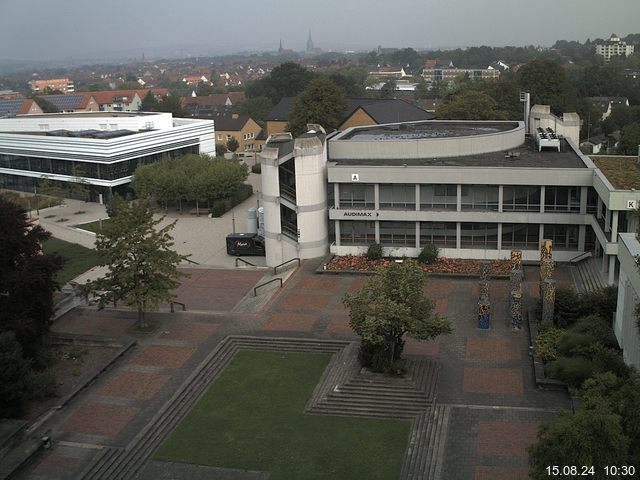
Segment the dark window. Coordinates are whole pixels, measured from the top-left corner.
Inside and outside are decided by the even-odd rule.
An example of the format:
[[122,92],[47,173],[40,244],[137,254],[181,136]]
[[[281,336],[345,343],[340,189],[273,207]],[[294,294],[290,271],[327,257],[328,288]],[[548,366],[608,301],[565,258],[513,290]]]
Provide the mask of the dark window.
[[488,223],[461,223],[461,248],[472,248],[497,249],[498,228],[498,224]]
[[498,211],[498,186],[478,185],[462,185],[462,194],[461,205],[463,210],[483,210]]
[[387,246],[410,247],[415,247],[416,243],[415,240],[416,226],[415,222],[404,222],[382,221],[380,223],[380,244]]
[[365,245],[375,243],[375,222],[359,221],[340,221],[340,235],[341,245]]
[[443,247],[456,248],[456,244],[457,226],[455,222],[437,223],[439,222],[420,222],[420,246],[424,246],[428,244],[432,243],[439,247]]
[[503,186],[503,211],[540,211],[540,186]]
[[374,185],[362,184],[339,184],[340,204],[340,208],[359,208],[372,209],[375,207],[374,192]]
[[502,224],[502,248],[509,248],[514,247],[537,250],[539,246],[539,224]]
[[457,185],[433,184],[435,185],[420,185],[420,206],[421,210],[457,210]]
[[545,212],[580,212],[580,187],[559,187],[547,186],[545,189]]
[[578,226],[574,225],[566,225],[544,224],[544,238],[553,240],[553,248],[557,250],[577,250],[578,246]]
[[379,205],[381,209],[390,209],[415,210],[415,184],[392,184],[390,185],[380,185],[379,190]]

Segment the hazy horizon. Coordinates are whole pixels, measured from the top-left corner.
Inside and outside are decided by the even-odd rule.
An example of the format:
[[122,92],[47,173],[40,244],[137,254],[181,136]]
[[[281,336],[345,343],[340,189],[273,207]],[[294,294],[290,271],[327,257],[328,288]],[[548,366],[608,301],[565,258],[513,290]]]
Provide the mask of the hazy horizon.
[[481,4],[472,0],[398,0],[394,2],[369,0],[364,8],[362,2],[326,0],[319,7],[292,0],[279,0],[275,5],[253,0],[240,0],[222,6],[202,0],[185,0],[175,3],[146,0],[113,0],[105,4],[90,0],[66,0],[56,3],[43,0],[0,0],[0,60],[46,61],[131,53],[136,55],[161,56],[163,51],[180,51],[186,55],[207,55],[251,51],[276,50],[281,39],[285,48],[303,50],[310,30],[316,47],[324,49],[366,49],[381,45],[385,47],[411,47],[417,49],[475,46],[516,46],[533,45],[550,46],[557,40],[575,40],[583,42],[588,38],[607,38],[613,32],[621,36],[639,32],[640,0],[612,0],[616,10],[605,15],[601,0],[538,0],[534,3],[510,0],[484,0]]

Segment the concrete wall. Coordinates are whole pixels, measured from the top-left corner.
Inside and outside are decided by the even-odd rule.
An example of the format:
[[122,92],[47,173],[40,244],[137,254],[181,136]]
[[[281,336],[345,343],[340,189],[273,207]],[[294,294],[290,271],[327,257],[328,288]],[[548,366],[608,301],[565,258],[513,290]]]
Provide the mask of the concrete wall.
[[636,266],[635,257],[640,254],[640,245],[634,233],[622,233],[620,237],[618,256],[620,264],[620,271],[617,309],[614,324],[614,331],[619,344],[622,349],[625,362],[640,369],[640,337],[636,323],[635,308],[640,299],[640,274]]
[[580,117],[575,113],[564,113],[562,119],[552,114],[548,105],[534,105],[531,109],[529,117],[529,133],[535,135],[538,127],[545,128],[552,128],[558,134],[570,139],[575,145],[579,145],[580,141]]
[[8,119],[0,119],[0,132],[36,132],[63,129],[73,131],[92,129],[101,130],[113,130],[124,129],[136,131],[145,129],[148,122],[153,122],[153,129],[171,129],[173,124],[172,114],[168,113],[158,113],[142,115],[122,115],[112,116],[96,112],[88,112],[84,113],[60,114],[48,114],[26,117],[22,116]]

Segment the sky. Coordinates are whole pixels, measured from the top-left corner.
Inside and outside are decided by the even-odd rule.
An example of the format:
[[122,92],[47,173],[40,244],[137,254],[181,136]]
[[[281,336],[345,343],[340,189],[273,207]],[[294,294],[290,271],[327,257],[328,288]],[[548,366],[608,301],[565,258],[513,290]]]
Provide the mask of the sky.
[[640,33],[640,0],[323,0],[316,2],[305,0],[39,0],[0,0],[0,60],[50,60],[84,57],[90,58],[119,53],[147,51],[149,56],[169,47],[187,54],[229,53],[250,50],[276,50],[281,39],[285,48],[303,50],[310,31],[316,46],[325,50],[346,48],[362,50],[377,46],[427,48],[488,45],[493,46],[551,45],[559,39],[584,41],[588,38],[608,38],[611,33],[619,34]]

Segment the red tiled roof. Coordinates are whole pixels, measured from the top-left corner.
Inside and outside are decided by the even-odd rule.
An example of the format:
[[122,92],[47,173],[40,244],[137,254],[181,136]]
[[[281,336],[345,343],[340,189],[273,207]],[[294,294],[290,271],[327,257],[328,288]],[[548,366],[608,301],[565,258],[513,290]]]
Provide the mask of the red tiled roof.
[[168,89],[164,88],[150,88],[148,89],[119,90],[107,91],[84,92],[84,93],[91,94],[95,100],[99,105],[117,103],[123,101],[124,97],[127,97],[129,104],[137,93],[142,101],[150,90],[155,95],[166,96],[168,93]]

